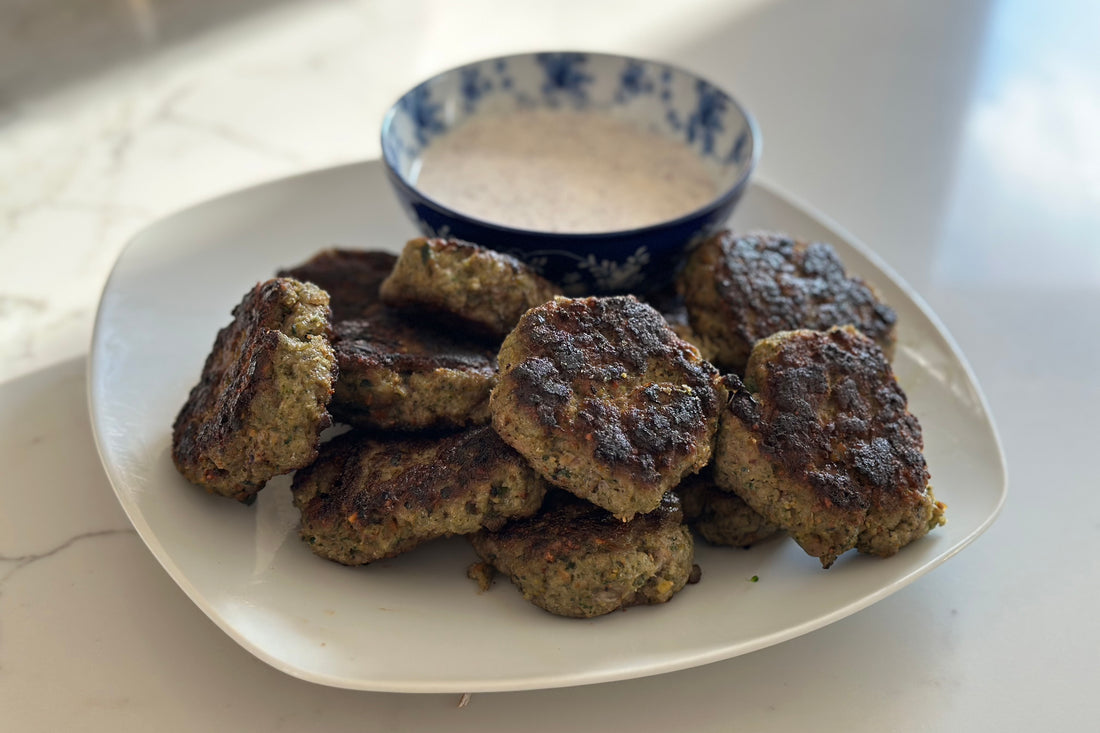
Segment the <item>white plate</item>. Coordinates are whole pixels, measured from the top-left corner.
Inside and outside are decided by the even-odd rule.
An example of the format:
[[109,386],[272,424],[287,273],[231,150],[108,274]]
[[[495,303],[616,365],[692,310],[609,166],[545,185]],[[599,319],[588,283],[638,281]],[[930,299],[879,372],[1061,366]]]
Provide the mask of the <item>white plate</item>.
[[170,460],[170,427],[220,327],[229,321],[229,311],[255,282],[328,246],[396,249],[414,232],[391,195],[380,164],[372,162],[312,173],[258,187],[195,207],[151,227],[129,244],[116,265],[100,302],[90,362],[89,389],[92,420],[102,461],[120,502],[151,551],[188,596],[223,630],[257,657],[289,674],[326,685],[375,691],[468,692],[546,688],[624,679],[687,668],[757,650],[827,625],[895,592],[961,550],[992,523],[1006,495],[1003,457],[983,398],[966,363],[925,305],[864,249],[759,184],[750,187],[734,219],[735,226],[773,228],[833,242],[850,269],[872,281],[899,313],[900,337],[895,369],[924,428],[927,456],[937,496],[948,504],[948,524],[887,560],[847,554],[827,572],[789,540],[771,541],[748,551],[699,546],[697,556],[704,578],[665,605],[632,609],[591,620],[557,618],[530,605],[504,580],[480,595],[464,571],[475,555],[462,539],[445,540],[367,567],[347,568],[318,558],[299,540],[286,477],[271,482],[252,507],[208,495],[180,478]]

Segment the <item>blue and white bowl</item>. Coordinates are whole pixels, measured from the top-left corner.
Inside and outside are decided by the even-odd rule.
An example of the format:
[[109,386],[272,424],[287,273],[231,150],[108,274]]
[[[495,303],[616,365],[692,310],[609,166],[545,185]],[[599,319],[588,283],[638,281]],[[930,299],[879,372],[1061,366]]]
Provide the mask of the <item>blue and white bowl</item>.
[[[753,119],[730,95],[694,74],[664,63],[615,55],[570,52],[521,54],[476,62],[438,74],[410,90],[393,105],[383,120],[381,139],[387,173],[404,208],[425,235],[459,238],[517,256],[571,294],[645,292],[667,284],[691,248],[724,224],[745,189],[760,152],[760,138]],[[421,193],[416,185],[424,150],[449,130],[478,115],[541,107],[572,109],[609,115],[684,143],[697,154],[716,183],[717,196],[706,205],[686,215],[653,225],[627,230],[596,233],[555,233],[513,228],[471,217]]]

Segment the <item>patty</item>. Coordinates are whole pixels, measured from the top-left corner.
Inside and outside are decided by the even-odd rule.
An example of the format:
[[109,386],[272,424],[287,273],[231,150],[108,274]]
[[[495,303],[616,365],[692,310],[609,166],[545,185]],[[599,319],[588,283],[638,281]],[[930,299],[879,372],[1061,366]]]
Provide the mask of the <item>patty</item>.
[[686,302],[682,295],[671,284],[645,296],[644,301],[660,312],[672,330],[681,338],[697,348],[703,358],[709,361],[713,361],[714,354],[710,351],[710,345],[698,336],[691,324]]
[[694,551],[691,533],[682,523],[678,498],[670,492],[655,510],[624,523],[598,507],[575,499],[540,513],[534,518],[511,522],[499,531],[483,531],[469,537],[480,559],[507,575],[529,601],[553,614],[581,618],[598,616],[626,606],[664,603],[685,586],[692,574]]
[[336,322],[334,347],[340,373],[331,407],[334,416],[342,422],[374,429],[417,430],[483,424],[489,422],[489,396],[496,377],[496,349],[477,340],[433,328],[386,307],[362,318]]
[[338,370],[329,340],[330,316],[327,293],[315,286],[287,278],[277,278],[256,285],[233,310],[233,322],[219,331],[196,386],[191,391],[173,425],[172,457],[176,467],[188,480],[218,494],[249,503],[270,478],[307,465],[316,457],[320,431],[332,423],[327,408]]
[[341,422],[373,429],[410,431],[483,424],[489,421],[488,398],[496,373],[495,350],[460,330],[435,328],[430,319],[402,313],[383,304],[378,289],[394,268],[397,257],[387,252],[330,249],[321,252],[299,266],[283,271],[313,282],[330,293],[335,335],[334,346],[340,373],[331,406],[332,414]]
[[302,515],[300,535],[317,555],[348,565],[360,565],[405,552],[431,539],[474,532],[482,528],[500,529],[508,518],[530,516],[539,509],[547,486],[516,452],[501,441],[488,425],[439,438],[375,439],[351,431],[325,444],[316,462],[296,473],[292,487],[293,498]]
[[675,490],[681,499],[685,522],[711,544],[745,548],[779,533],[779,528],[755,511],[738,496],[716,486],[710,470],[705,468],[701,473],[685,478]]
[[665,492],[709,462],[720,403],[715,389],[716,371],[692,346],[675,335],[657,311],[629,296],[574,299],[560,297],[526,312],[499,351],[500,375],[490,401],[493,425],[502,438],[527,458],[538,472],[555,484],[606,509],[622,520],[657,509]]
[[786,531],[827,569],[840,554],[854,548],[865,553],[887,557],[944,522],[944,505],[936,501],[929,480],[919,422],[907,409],[907,399],[880,347],[849,325],[824,332],[804,330],[780,333],[759,342],[751,353],[743,383],[733,374],[724,378],[729,400],[721,414],[714,466],[717,485],[740,496],[750,507]]
[[379,287],[384,279],[392,272],[397,258],[394,254],[382,251],[363,251],[332,248],[320,251],[307,261],[297,266],[279,271],[277,276],[294,278],[304,282],[311,282],[328,292],[334,322],[368,315],[380,306]]
[[455,239],[432,239],[418,238],[407,243],[390,275],[381,285],[381,298],[390,306],[432,313],[434,318],[445,313],[449,319],[499,343],[511,330],[524,312],[551,299],[561,291],[514,257]]
[[874,290],[861,279],[847,276],[840,259],[829,244],[819,242],[809,243],[779,233],[759,232],[740,235],[726,230],[707,239],[689,258],[678,280],[678,288],[685,298],[692,325],[720,368],[741,373],[756,342],[777,332],[800,329],[825,330],[833,326],[852,325],[879,343],[888,357],[892,354],[895,338],[896,312],[879,300]]

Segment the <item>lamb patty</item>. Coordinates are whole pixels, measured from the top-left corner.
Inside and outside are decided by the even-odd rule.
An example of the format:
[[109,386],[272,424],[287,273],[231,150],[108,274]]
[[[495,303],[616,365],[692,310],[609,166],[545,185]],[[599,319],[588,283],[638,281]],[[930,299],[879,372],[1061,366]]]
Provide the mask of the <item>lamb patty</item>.
[[476,332],[497,342],[509,333],[526,310],[549,300],[561,291],[514,257],[455,239],[432,239],[418,238],[407,243],[390,276],[382,283],[380,292],[384,302],[395,307],[430,313],[437,317],[442,314]]
[[655,510],[624,523],[596,506],[574,499],[528,519],[512,522],[499,531],[483,531],[469,537],[480,559],[507,575],[529,601],[553,614],[581,618],[598,616],[626,606],[666,602],[684,587],[692,574],[694,549],[690,531],[682,524],[678,498],[670,492]]
[[880,301],[872,288],[861,279],[847,276],[844,267],[831,245],[819,242],[809,243],[779,233],[759,232],[740,235],[725,230],[707,239],[689,258],[677,284],[685,299],[693,326],[721,368],[741,373],[756,342],[777,332],[801,329],[825,330],[833,326],[852,325],[879,343],[888,357],[893,353],[896,313]]
[[692,327],[685,299],[671,284],[647,295],[643,300],[655,308],[665,319],[669,326],[680,338],[696,347],[703,358],[712,362],[714,355],[710,350],[709,344],[698,336]]
[[499,354],[500,376],[490,401],[492,423],[501,437],[527,458],[538,472],[555,484],[602,507],[622,520],[657,509],[665,492],[709,461],[717,421],[718,399],[714,384],[718,374],[694,347],[677,337],[657,311],[628,295],[604,298],[571,299],[560,297],[528,311],[502,345]]
[[358,319],[341,321],[336,324],[334,347],[340,372],[331,408],[337,419],[350,424],[377,429],[417,430],[483,424],[489,422],[489,396],[496,377],[496,356],[494,348],[456,333],[447,333],[415,321],[387,307]]
[[397,258],[394,254],[382,251],[363,251],[332,248],[320,251],[307,261],[297,266],[279,271],[277,276],[294,278],[304,282],[311,282],[328,292],[334,322],[361,317],[379,308],[381,303],[378,291],[382,282],[392,271]]
[[705,469],[698,474],[685,478],[674,492],[681,497],[685,522],[711,544],[745,548],[779,533],[779,528],[755,511],[737,495],[721,489],[715,485],[711,470]]
[[879,346],[851,326],[821,332],[805,330],[779,333],[759,342],[751,353],[743,383],[735,375],[724,378],[729,399],[721,414],[714,467],[717,485],[738,495],[757,512],[786,531],[827,569],[839,555],[850,549],[881,556],[891,555],[944,522],[944,505],[935,500],[922,450],[921,426],[907,408],[907,400]]
[[484,527],[499,529],[508,518],[530,516],[539,509],[547,486],[519,455],[499,439],[489,426],[483,426],[440,438],[373,439],[351,431],[325,444],[316,462],[296,474],[292,486],[294,502],[302,516],[300,535],[317,555],[348,565],[359,565],[399,554],[431,539],[474,532]]
[[334,348],[340,372],[330,410],[338,421],[367,428],[410,431],[483,424],[489,421],[488,398],[496,373],[495,349],[458,330],[433,327],[431,319],[402,313],[383,304],[379,292],[380,284],[389,276],[398,257],[386,252],[329,249],[319,253],[306,262],[286,271],[316,284],[330,293],[334,319]]
[[271,477],[308,465],[316,456],[320,432],[332,422],[327,409],[338,370],[329,340],[330,314],[327,294],[316,286],[287,278],[277,278],[256,285],[233,310],[233,322],[219,331],[198,383],[192,390],[173,424],[172,458],[178,470],[190,481],[216,493],[249,503]]

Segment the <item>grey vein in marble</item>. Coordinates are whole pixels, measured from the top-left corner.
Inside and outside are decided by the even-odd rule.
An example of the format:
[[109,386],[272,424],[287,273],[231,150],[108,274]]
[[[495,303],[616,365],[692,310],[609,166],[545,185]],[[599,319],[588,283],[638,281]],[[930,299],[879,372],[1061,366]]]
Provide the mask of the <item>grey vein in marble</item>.
[[0,594],[9,579],[19,571],[39,561],[55,555],[82,541],[96,538],[135,533],[134,528],[116,528],[114,529],[97,530],[81,533],[46,551],[16,556],[9,556],[0,554],[0,563],[12,565],[0,574]]

